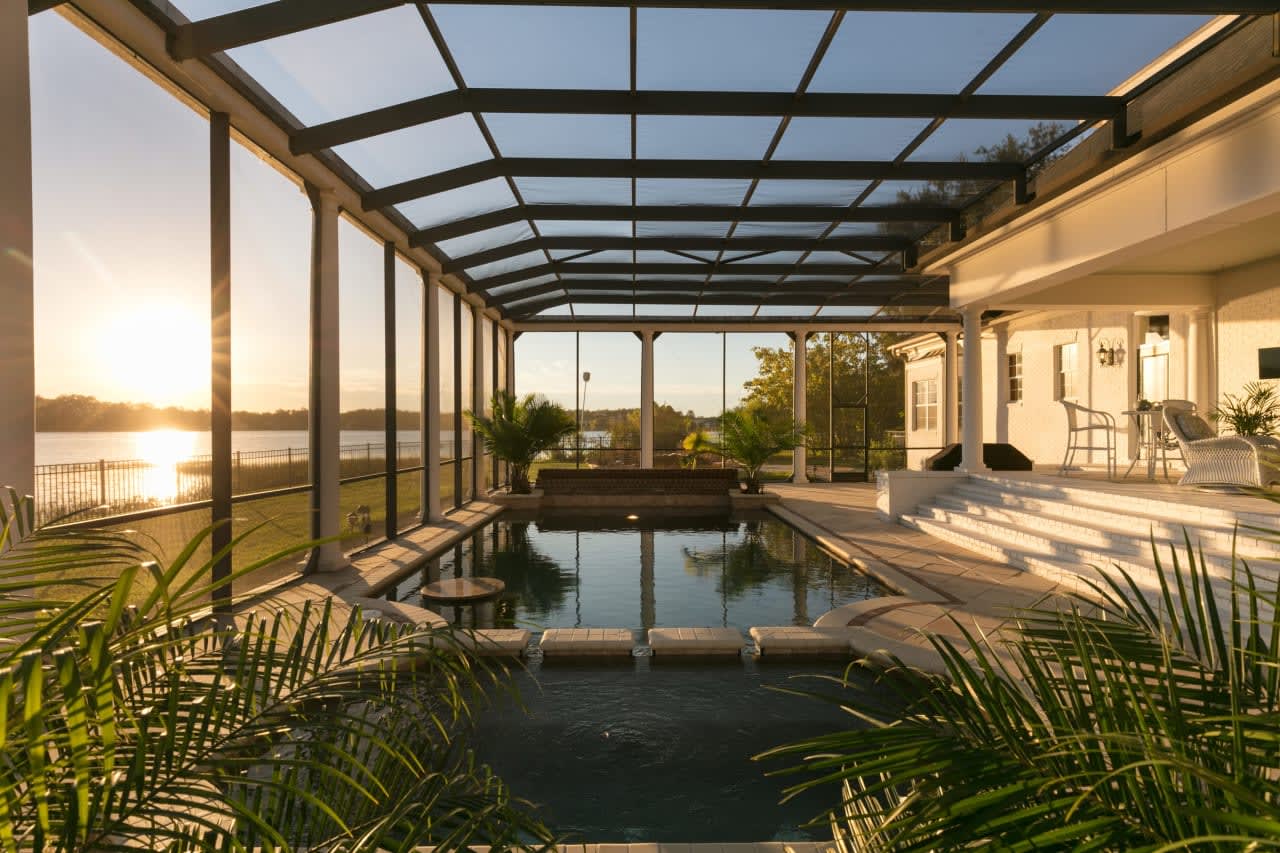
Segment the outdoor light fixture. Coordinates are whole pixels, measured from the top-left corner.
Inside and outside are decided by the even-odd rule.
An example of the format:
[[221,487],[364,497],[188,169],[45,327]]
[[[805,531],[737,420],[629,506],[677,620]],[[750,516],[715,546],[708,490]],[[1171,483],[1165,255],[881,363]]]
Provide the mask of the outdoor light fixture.
[[633,514],[629,514],[631,515],[626,516],[627,520],[632,521],[636,521],[639,519],[638,515]]
[[1123,342],[1117,339],[1113,340],[1102,339],[1099,343],[1096,355],[1099,366],[1104,367],[1118,366],[1123,364],[1124,358]]

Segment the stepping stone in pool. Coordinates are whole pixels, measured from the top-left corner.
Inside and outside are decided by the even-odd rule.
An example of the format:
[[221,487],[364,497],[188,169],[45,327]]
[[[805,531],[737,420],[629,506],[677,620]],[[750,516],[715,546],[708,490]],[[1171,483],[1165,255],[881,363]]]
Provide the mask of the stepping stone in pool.
[[655,657],[672,656],[738,656],[746,642],[739,629],[723,627],[685,627],[681,628],[653,628],[648,631],[648,640]]
[[457,603],[481,600],[498,595],[505,589],[505,584],[501,579],[485,577],[472,577],[437,580],[422,587],[421,594],[424,598],[445,603]]
[[541,649],[546,657],[590,657],[613,656],[630,658],[636,642],[634,632],[629,629],[599,628],[552,628],[544,633],[540,642]]

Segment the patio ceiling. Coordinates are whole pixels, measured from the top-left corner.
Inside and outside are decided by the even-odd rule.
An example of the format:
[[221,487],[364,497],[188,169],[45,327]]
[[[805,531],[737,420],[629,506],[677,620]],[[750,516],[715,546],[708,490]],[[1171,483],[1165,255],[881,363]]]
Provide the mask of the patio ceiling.
[[[765,2],[758,0],[607,2],[404,3],[385,0],[131,0],[166,27],[174,59],[204,61],[248,91],[289,135],[293,154],[318,156],[349,174],[366,210],[381,210],[502,316],[523,322],[587,317],[740,318],[890,322],[949,317],[947,277],[917,273],[921,239],[962,239],[966,210],[997,191],[1025,204],[1030,176],[1044,159],[1100,129],[1116,149],[1131,144],[1126,112],[1135,92],[1171,69],[1147,66],[1214,15],[1271,13],[1276,2],[942,2]],[[1030,154],[974,156],[1046,122],[1057,125]]]

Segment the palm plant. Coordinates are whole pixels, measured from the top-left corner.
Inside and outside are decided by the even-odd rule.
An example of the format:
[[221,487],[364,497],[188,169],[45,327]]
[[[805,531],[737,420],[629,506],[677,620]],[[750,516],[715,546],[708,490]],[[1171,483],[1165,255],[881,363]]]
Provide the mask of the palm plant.
[[508,463],[510,467],[511,491],[516,494],[530,494],[529,470],[540,454],[557,446],[561,440],[575,432],[575,420],[564,408],[546,399],[531,394],[520,398],[500,388],[494,392],[491,403],[492,415],[486,416],[470,411],[464,412],[483,439],[486,452]]
[[793,449],[803,441],[803,428],[794,422],[771,419],[758,409],[749,407],[742,407],[723,413],[719,452],[745,470],[746,479],[746,492],[753,494],[761,492],[760,475],[761,470],[771,457],[781,452]]
[[718,452],[718,447],[705,430],[695,429],[682,439],[681,446],[685,453],[682,462],[683,466],[691,470],[695,470],[700,457],[704,454],[712,454]]
[[484,688],[500,675],[464,652],[452,634],[366,619],[357,610],[341,618],[331,605],[301,605],[296,611],[215,616],[208,612],[212,558],[201,565],[195,556],[210,534],[206,530],[166,567],[126,533],[33,529],[31,501],[13,496],[0,510],[0,850],[407,850],[424,842],[452,850],[483,842],[505,849],[545,844],[548,835],[466,749],[466,725]]
[[894,713],[859,698],[835,697],[869,725],[774,751],[807,757],[800,770],[818,774],[796,789],[840,783],[844,798],[831,817],[837,840],[845,851],[939,851],[986,847],[1003,850],[1250,850],[1276,846],[1280,830],[1280,659],[1280,627],[1275,618],[1280,589],[1274,577],[1264,583],[1241,562],[1225,594],[1188,541],[1185,571],[1173,551],[1172,581],[1163,579],[1150,601],[1124,571],[1106,574],[1070,607],[1026,612],[1018,639],[998,642],[967,634],[963,649],[937,637],[931,642],[946,663],[947,677],[932,677],[899,665],[884,682],[893,685],[899,701]]
[[1237,436],[1273,436],[1280,425],[1280,395],[1272,384],[1261,382],[1252,382],[1245,385],[1242,395],[1224,394],[1222,402],[1210,413],[1214,419],[1226,423]]

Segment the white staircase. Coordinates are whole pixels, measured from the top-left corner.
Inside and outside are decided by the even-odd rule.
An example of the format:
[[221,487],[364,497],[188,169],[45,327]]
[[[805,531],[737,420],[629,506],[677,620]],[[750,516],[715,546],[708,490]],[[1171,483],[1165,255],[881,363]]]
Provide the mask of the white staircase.
[[[1233,547],[1259,578],[1273,579],[1280,571],[1280,504],[1275,512],[1267,512],[1268,505],[1259,501],[1255,512],[1178,501],[1177,496],[1154,491],[1151,496],[1072,484],[1062,479],[975,474],[901,518],[902,523],[993,560],[1033,572],[1073,588],[1081,588],[1081,577],[1098,580],[1092,567],[1125,569],[1146,592],[1159,588],[1151,539],[1158,547],[1161,565],[1167,576],[1175,561],[1170,548],[1176,548],[1178,565],[1186,565],[1186,535],[1204,557],[1215,586],[1224,593],[1230,586]],[[1248,528],[1252,525],[1275,531],[1271,536]]]

